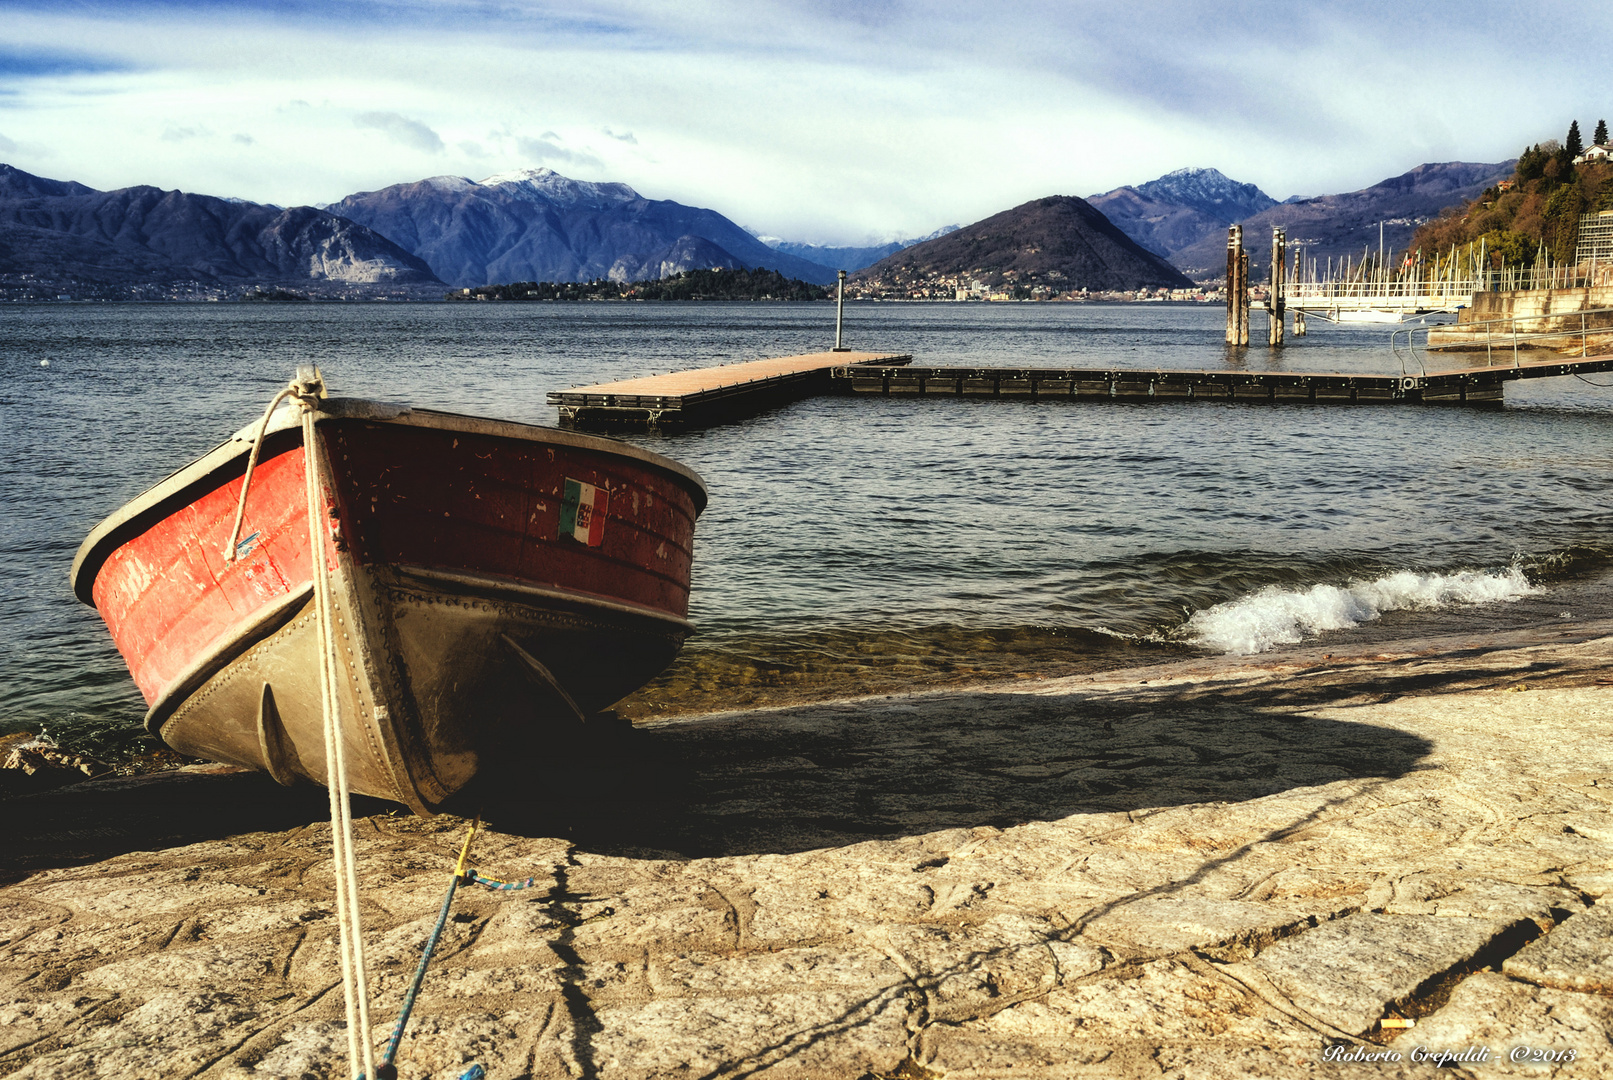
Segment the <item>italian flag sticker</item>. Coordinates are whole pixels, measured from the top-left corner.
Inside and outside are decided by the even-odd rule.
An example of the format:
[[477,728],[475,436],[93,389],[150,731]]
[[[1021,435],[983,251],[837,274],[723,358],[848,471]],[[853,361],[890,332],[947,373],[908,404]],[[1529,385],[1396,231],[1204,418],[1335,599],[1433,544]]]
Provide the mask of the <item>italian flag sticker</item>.
[[609,493],[607,489],[567,478],[561,505],[559,524],[559,536],[572,538],[589,546],[598,546],[602,544]]

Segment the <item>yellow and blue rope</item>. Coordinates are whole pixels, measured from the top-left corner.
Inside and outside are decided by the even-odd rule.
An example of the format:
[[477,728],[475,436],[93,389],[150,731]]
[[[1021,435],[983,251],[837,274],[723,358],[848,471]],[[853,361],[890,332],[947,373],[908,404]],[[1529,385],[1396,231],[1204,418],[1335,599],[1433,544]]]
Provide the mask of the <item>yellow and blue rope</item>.
[[[479,826],[479,817],[472,825],[463,845],[436,923],[425,944],[422,954],[380,1064],[376,1068],[376,1080],[397,1080],[397,1071],[394,1060],[430,961],[448,920],[454,897],[460,883],[477,879],[476,871],[466,869],[470,844]],[[473,1064],[471,1068],[461,1075],[460,1080],[482,1080],[486,1073],[480,1064]],[[530,877],[524,885],[509,887],[524,887],[534,882]],[[357,1080],[365,1080],[362,1074]]]

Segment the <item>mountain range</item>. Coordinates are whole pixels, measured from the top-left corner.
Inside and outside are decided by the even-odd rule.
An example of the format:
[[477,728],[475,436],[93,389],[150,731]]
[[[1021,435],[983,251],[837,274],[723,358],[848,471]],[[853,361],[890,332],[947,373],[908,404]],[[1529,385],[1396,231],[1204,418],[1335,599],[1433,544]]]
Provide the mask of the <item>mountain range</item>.
[[580,182],[543,168],[495,175],[479,182],[460,177],[442,176],[348,196],[328,209],[390,238],[422,257],[444,281],[459,288],[515,281],[642,280],[665,277],[696,267],[751,268],[762,266],[818,285],[835,281],[835,269],[772,249],[719,213],[666,200],[648,200],[626,184]]
[[855,280],[870,291],[892,290],[909,296],[968,287],[977,281],[988,287],[1006,284],[1029,288],[1041,286],[1055,292],[1085,289],[1093,291],[1127,291],[1145,287],[1188,287],[1193,283],[1162,258],[1142,248],[1086,200],[1069,196],[1053,196],[1034,200],[929,241],[904,249],[856,273]]
[[852,272],[862,269],[886,257],[913,245],[937,238],[959,229],[959,225],[954,224],[942,227],[923,237],[892,240],[878,245],[856,246],[829,246],[788,241],[773,237],[758,235],[758,239],[775,250],[821,264],[837,270]]
[[140,186],[105,192],[0,165],[0,284],[80,283],[110,295],[134,295],[154,285],[191,283],[225,293],[270,284],[338,295],[438,296],[444,283],[464,289],[499,282],[658,279],[696,268],[767,268],[816,284],[831,284],[842,267],[873,286],[957,276],[1098,291],[1181,284],[1177,270],[1203,281],[1221,276],[1228,223],[1241,222],[1256,274],[1263,274],[1271,227],[1279,225],[1314,258],[1328,259],[1376,246],[1381,221],[1387,246],[1404,248],[1416,226],[1511,174],[1512,164],[1450,163],[1427,164],[1359,191],[1277,203],[1256,186],[1231,180],[1214,169],[1185,169],[1083,200],[1063,195],[1033,201],[961,229],[951,225],[919,241],[899,240],[861,247],[817,246],[755,235],[713,210],[645,198],[626,184],[579,182],[543,168],[500,174],[478,181],[446,175],[349,196],[325,207],[281,207]]
[[442,286],[427,264],[385,237],[351,221],[308,206],[289,209],[142,186],[102,192],[77,183],[46,179],[0,164],[0,273],[128,287],[195,281],[243,285],[322,282],[369,286]]
[[[713,210],[645,198],[626,184],[576,181],[544,168],[495,175],[480,181],[448,175],[356,194],[322,207],[287,208],[142,186],[105,192],[0,166],[0,275],[16,280],[57,282],[104,295],[131,295],[143,288],[184,283],[228,291],[264,285],[303,287],[336,283],[402,295],[433,295],[445,284],[461,288],[516,281],[646,280],[666,278],[695,268],[769,268],[815,284],[833,283],[840,267],[859,267],[915,241],[897,241],[873,248],[835,248],[761,240]],[[365,295],[366,289],[345,288],[340,295]]]
[[[1377,249],[1381,227],[1386,250],[1405,250],[1419,225],[1437,216],[1443,208],[1468,200],[1513,174],[1515,160],[1494,164],[1455,162],[1425,164],[1356,192],[1294,199],[1268,207],[1238,221],[1242,225],[1245,247],[1250,251],[1252,280],[1259,281],[1266,274],[1273,226],[1284,227],[1289,245],[1303,244],[1307,257],[1326,261],[1352,255],[1359,260],[1364,248]],[[1226,254],[1226,225],[1219,230],[1168,252],[1169,261],[1197,280],[1224,275]]]
[[1227,227],[1278,204],[1255,185],[1233,181],[1214,168],[1184,168],[1143,184],[1118,188],[1088,198],[1088,202],[1099,210],[1124,233],[1147,250],[1164,257],[1216,234],[1225,242]]

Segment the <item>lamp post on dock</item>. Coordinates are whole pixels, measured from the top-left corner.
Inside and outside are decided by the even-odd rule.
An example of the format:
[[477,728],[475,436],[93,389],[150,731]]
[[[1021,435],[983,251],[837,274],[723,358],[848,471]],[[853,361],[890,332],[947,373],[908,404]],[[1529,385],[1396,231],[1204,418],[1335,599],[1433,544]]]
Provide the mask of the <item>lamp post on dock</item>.
[[837,272],[838,287],[836,329],[835,344],[832,351],[836,352],[851,351],[843,345],[844,284],[848,273],[842,269]]
[[1286,233],[1282,227],[1274,226],[1273,230],[1269,285],[1266,306],[1268,317],[1268,345],[1279,348],[1284,342],[1285,294]]
[[[1303,252],[1305,248],[1297,241],[1294,247],[1293,264],[1293,269],[1289,280],[1296,285],[1305,280],[1305,270],[1306,262]],[[1296,307],[1293,314],[1294,335],[1299,338],[1307,335],[1304,307]]]

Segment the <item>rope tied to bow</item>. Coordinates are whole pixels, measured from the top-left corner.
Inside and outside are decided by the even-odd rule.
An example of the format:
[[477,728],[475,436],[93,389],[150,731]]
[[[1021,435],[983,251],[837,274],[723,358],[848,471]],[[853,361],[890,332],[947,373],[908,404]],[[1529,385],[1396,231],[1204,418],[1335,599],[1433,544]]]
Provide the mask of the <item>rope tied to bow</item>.
[[[480,824],[475,822],[467,835],[434,928],[429,937],[379,1065],[375,1061],[369,1006],[369,993],[358,892],[350,793],[337,690],[341,680],[335,628],[337,618],[326,545],[325,464],[316,431],[318,411],[327,391],[318,367],[302,366],[291,382],[274,396],[257,425],[242,482],[235,518],[223,554],[227,564],[239,558],[238,544],[251,483],[274,411],[288,398],[296,401],[301,413],[306,509],[316,621],[327,788],[329,795],[341,973],[347,1024],[350,1076],[395,1080],[397,1072],[394,1060],[433,953],[445,929],[458,885],[474,882],[495,888],[526,888],[536,883],[533,878],[517,884],[485,878],[467,867],[471,842]],[[474,1064],[459,1080],[482,1080],[486,1071]]]
[[339,674],[335,628],[336,619],[325,540],[328,532],[324,503],[323,459],[316,431],[318,409],[327,389],[317,367],[301,366],[289,385],[275,395],[259,422],[242,483],[235,519],[223,553],[227,564],[239,556],[237,545],[252,479],[273,413],[287,397],[295,400],[301,410],[305,497],[320,675],[320,691],[327,788],[329,796],[341,974],[346,1012],[350,1074],[375,1077],[362,920],[359,904],[348,773],[344,742],[340,731]]
[[301,405],[307,513],[321,673],[321,696],[326,768],[326,786],[329,794],[343,980],[351,1072],[375,1076],[362,919],[359,903],[345,742],[341,736],[337,688],[340,682],[335,631],[336,614],[331,589],[325,543],[327,514],[323,513],[323,459],[316,431],[316,412],[326,388],[316,367],[300,367],[287,393]]
[[326,392],[322,376],[316,366],[300,366],[290,383],[273,398],[259,422],[248,459],[233,525],[223,552],[226,562],[232,562],[239,557],[238,542],[253,474],[259,459],[267,428],[275,411],[285,399],[294,398],[306,413],[316,409]]

